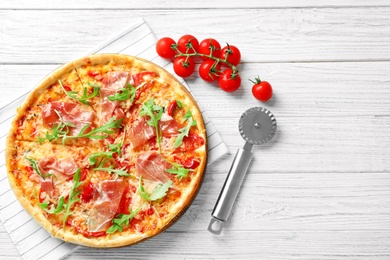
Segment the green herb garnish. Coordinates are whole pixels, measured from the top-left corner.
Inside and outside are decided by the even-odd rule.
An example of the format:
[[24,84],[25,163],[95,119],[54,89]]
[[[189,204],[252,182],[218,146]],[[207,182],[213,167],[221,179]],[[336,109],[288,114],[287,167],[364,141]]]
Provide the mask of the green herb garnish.
[[80,182],[80,175],[81,171],[82,170],[78,169],[77,170],[73,177],[73,185],[71,190],[69,194],[68,200],[65,206],[65,213],[63,217],[63,227],[65,227],[67,218],[74,212],[72,212],[70,211],[73,204],[79,201],[80,199],[79,197],[80,191],[76,189],[80,186],[82,182]]
[[26,159],[30,162],[32,167],[34,171],[44,179],[51,176],[53,174],[43,174],[40,170],[38,166],[38,164],[35,160],[31,158],[25,157],[25,159]]
[[166,170],[167,173],[178,175],[176,176],[180,179],[188,176],[188,174],[190,171],[194,171],[191,169],[187,169],[183,167],[183,165],[176,163],[171,163],[172,167],[172,168]]
[[123,168],[121,169],[115,169],[112,167],[96,167],[98,168],[93,168],[93,170],[105,171],[111,174],[115,174],[116,175],[115,179],[119,177],[117,176],[130,177],[132,176]]
[[140,115],[143,116],[149,116],[150,119],[147,121],[148,125],[149,125],[155,128],[157,142],[158,144],[159,150],[161,153],[161,134],[159,130],[158,123],[162,116],[163,112],[163,108],[160,106],[155,104],[154,102],[154,98],[151,98],[151,99],[143,104],[141,108]]
[[66,91],[63,85],[61,80],[58,80],[58,82],[67,96],[84,104],[89,105],[90,105],[90,102],[87,100],[97,96],[99,93],[100,87],[97,85],[88,82],[88,85],[93,87],[93,91],[92,94],[88,95],[88,91],[87,87],[84,87],[83,92],[83,94],[80,98],[78,93],[74,91]]
[[90,131],[86,133],[86,130],[89,128],[90,124],[85,125],[81,130],[77,136],[68,136],[65,138],[80,138],[99,139],[103,139],[107,138],[109,134],[111,134],[115,133],[118,129],[122,127],[121,124],[123,118],[117,120],[113,117],[105,124],[99,127],[95,128]]
[[66,204],[64,202],[64,198],[65,197],[61,196],[56,207],[56,205],[54,205],[49,209],[48,210],[49,202],[44,202],[39,204],[40,207],[45,211],[50,214],[57,214],[63,211],[64,207]]
[[163,184],[159,184],[154,190],[152,194],[149,194],[145,189],[142,184],[142,176],[140,176],[139,183],[139,189],[138,189],[140,197],[142,198],[149,201],[154,201],[162,198],[166,196],[166,193],[173,183],[171,180],[168,181]]
[[130,213],[131,214],[118,214],[112,221],[112,225],[108,228],[106,232],[107,234],[111,234],[117,231],[122,232],[123,230],[123,228],[127,227],[130,223],[134,216],[138,214],[141,208],[138,208],[138,209],[132,212],[131,210]]
[[142,86],[140,86],[136,88],[133,85],[126,83],[126,87],[120,89],[113,95],[108,96],[107,98],[111,101],[119,101],[130,100],[132,103],[134,99],[136,94],[136,90],[141,87]]
[[74,127],[74,125],[69,122],[65,122],[61,119],[59,124],[54,125],[50,132],[46,132],[44,137],[39,137],[38,142],[42,143],[46,140],[50,141],[50,142],[57,139],[62,138],[62,144],[64,144],[67,139],[87,138],[92,139],[103,139],[108,137],[108,135],[113,133],[117,131],[117,129],[122,128],[121,123],[123,119],[114,120],[116,118],[111,118],[107,123],[99,127],[95,128],[88,132],[85,131],[90,127],[91,124],[86,124],[81,130],[78,135],[72,136],[68,135],[69,131],[69,127]]
[[126,134],[126,130],[125,132],[121,141],[121,142],[114,144],[108,144],[108,147],[110,151],[101,152],[93,153],[89,156],[89,165],[93,165],[97,163],[96,158],[101,157],[112,158],[115,153],[117,153],[119,157],[121,156],[122,152],[122,150],[121,150],[123,146],[124,140]]
[[98,152],[90,154],[89,159],[89,165],[95,165],[97,161],[96,159],[100,157],[112,158],[112,157],[114,153],[115,152],[109,151],[107,152]]
[[189,109],[183,117],[185,119],[183,120],[188,122],[186,126],[180,129],[179,130],[180,133],[177,137],[174,144],[174,148],[177,148],[182,144],[184,136],[188,137],[190,129],[192,126],[196,126],[197,123],[195,119],[194,119],[190,110]]
[[50,132],[47,131],[45,134],[45,137],[38,137],[37,141],[41,144],[46,140],[51,141],[61,138],[65,136],[70,132],[69,127],[75,127],[75,125],[73,123],[64,121],[62,117],[58,111],[56,110],[54,110],[57,115],[58,115],[59,119],[60,120],[58,124],[54,124],[54,126],[52,127]]
[[181,109],[183,106],[182,102],[178,100],[175,100],[178,107]]

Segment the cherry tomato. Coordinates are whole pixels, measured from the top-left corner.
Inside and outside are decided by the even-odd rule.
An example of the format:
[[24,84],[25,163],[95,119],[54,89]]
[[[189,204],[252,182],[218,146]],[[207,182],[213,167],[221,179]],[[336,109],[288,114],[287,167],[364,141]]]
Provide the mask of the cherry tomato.
[[211,82],[218,79],[220,72],[220,65],[219,63],[215,64],[215,61],[211,60],[207,60],[203,62],[202,62],[200,66],[199,67],[199,74],[202,79],[208,82]]
[[171,102],[168,107],[168,111],[167,112],[169,116],[173,116],[173,114],[175,110],[178,106],[178,104],[176,100],[175,100],[171,101]]
[[179,147],[175,149],[175,152],[181,153],[180,152],[192,151],[203,145],[205,142],[205,140],[200,136],[196,133],[193,133],[191,130],[188,135],[189,136],[184,136],[183,140],[183,144]]
[[117,213],[122,214],[130,214],[129,209],[129,207],[131,203],[132,197],[131,198],[132,192],[132,187],[128,186],[127,186],[124,191],[121,198],[117,211]]
[[181,77],[186,77],[190,76],[193,72],[195,67],[195,64],[192,58],[190,57],[186,58],[188,57],[180,56],[182,57],[178,57],[175,59],[173,67],[176,74]]
[[189,169],[196,169],[200,164],[200,163],[199,159],[193,157],[185,158],[181,158],[177,156],[174,156],[174,160],[182,165],[183,165],[184,168]]
[[81,170],[80,179],[78,180],[83,181],[84,181],[89,173],[89,170],[85,169],[83,169]]
[[168,37],[163,37],[157,41],[156,48],[156,50],[159,56],[164,57],[162,58],[171,59],[175,57],[176,52],[173,48],[172,50],[172,46],[176,44],[176,43],[172,38]]
[[[221,47],[218,41],[214,39],[210,38],[208,39],[204,39],[199,45],[199,53],[207,55],[211,55],[210,54],[215,57],[219,57],[220,55]],[[200,57],[204,60],[210,60],[210,58],[201,56],[203,57]]]
[[252,87],[252,93],[255,98],[260,101],[265,102],[269,100],[272,96],[273,91],[270,83],[266,81],[261,81],[258,76],[254,81],[250,80],[255,84]]
[[95,188],[93,184],[91,183],[89,183],[84,189],[81,194],[81,199],[84,203],[88,203],[93,197],[94,196]]
[[222,72],[222,74],[219,78],[218,83],[220,88],[225,91],[228,92],[233,92],[237,90],[240,87],[241,83],[241,79],[239,75],[240,74],[234,73],[234,75],[232,69],[226,69],[226,70]]
[[181,37],[179,39],[177,43],[178,45],[177,47],[180,52],[185,53],[194,53],[194,49],[197,52],[199,48],[199,43],[197,39],[193,36],[188,34],[189,35],[184,35]]
[[241,59],[241,54],[238,48],[232,45],[227,45],[221,50],[220,54],[220,58],[224,60],[226,57],[227,55],[227,62],[228,62],[233,65],[236,66],[238,65]]

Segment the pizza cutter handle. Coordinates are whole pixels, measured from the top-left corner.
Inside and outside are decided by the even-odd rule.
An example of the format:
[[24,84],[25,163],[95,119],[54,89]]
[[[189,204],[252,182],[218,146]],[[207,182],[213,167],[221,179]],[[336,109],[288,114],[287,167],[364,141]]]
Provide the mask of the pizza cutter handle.
[[[239,149],[237,152],[224,184],[213,211],[212,214],[213,219],[211,221],[208,228],[209,231],[215,234],[220,234],[223,227],[223,222],[227,221],[232,210],[235,201],[244,178],[254,153],[244,149]],[[219,222],[219,225],[216,225],[215,222]]]

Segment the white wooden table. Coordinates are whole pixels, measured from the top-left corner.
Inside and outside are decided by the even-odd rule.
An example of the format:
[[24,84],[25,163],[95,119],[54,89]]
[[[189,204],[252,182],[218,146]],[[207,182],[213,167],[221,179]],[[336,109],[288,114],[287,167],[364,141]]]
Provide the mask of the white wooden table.
[[[169,36],[175,39],[188,32],[202,39],[210,37],[238,46],[241,50],[243,63],[239,67],[243,80],[242,87],[233,94],[225,93],[215,86],[204,83],[198,76],[191,77],[188,82],[199,102],[205,109],[231,151],[229,155],[208,167],[203,185],[193,204],[182,218],[165,232],[156,237],[132,247],[103,250],[80,248],[67,259],[105,259],[109,258],[170,259],[390,259],[390,2],[385,0],[303,1],[283,0],[268,1],[200,0],[175,1],[171,0],[144,1],[122,0],[110,2],[105,0],[59,1],[15,1],[1,0],[0,5],[0,107],[29,89],[54,68],[86,52],[136,19],[143,17],[158,37]],[[255,154],[235,206],[231,221],[219,237],[206,231],[211,213],[235,153],[244,143],[238,132],[238,119],[245,110],[254,106],[265,106],[274,113],[278,122],[278,131],[271,143],[253,148]],[[252,97],[249,79],[258,75],[274,85],[274,97],[270,102],[263,104]],[[20,259],[19,255],[4,227],[0,223],[0,259]]]

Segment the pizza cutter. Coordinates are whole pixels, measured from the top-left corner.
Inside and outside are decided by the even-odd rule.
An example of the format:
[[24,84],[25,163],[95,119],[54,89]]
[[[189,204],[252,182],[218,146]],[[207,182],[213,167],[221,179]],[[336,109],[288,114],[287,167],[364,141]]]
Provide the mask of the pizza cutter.
[[208,229],[211,233],[220,234],[224,224],[228,219],[239,191],[241,185],[253,156],[252,149],[253,145],[258,145],[263,144],[271,140],[275,133],[277,128],[277,124],[274,116],[268,109],[260,107],[253,107],[244,112],[239,121],[239,131],[241,135],[246,142],[243,148],[238,149],[222,189],[212,213],[212,218],[208,227]]

